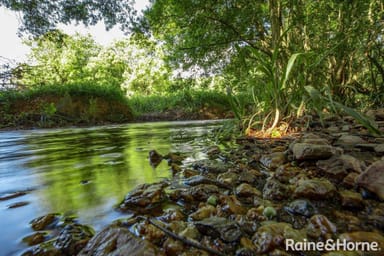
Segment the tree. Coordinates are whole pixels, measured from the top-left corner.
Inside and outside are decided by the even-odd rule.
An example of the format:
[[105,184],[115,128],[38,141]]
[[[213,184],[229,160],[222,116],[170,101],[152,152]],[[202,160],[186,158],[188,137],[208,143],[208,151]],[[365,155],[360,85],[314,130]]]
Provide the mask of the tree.
[[115,1],[116,0],[62,0],[58,1],[54,0],[0,0],[0,5],[14,11],[20,12],[22,15],[21,17],[22,25],[20,29],[21,32],[28,32],[35,36],[43,34],[55,28],[59,23],[68,24],[72,22],[81,23],[85,25],[93,25],[102,20],[108,29],[119,23],[123,30],[130,30],[137,21],[136,10],[133,8],[134,0]]
[[90,74],[86,67],[91,58],[97,56],[102,47],[97,45],[90,35],[84,36],[78,34],[70,36],[58,30],[52,30],[34,40],[30,40],[26,42],[31,48],[31,52],[29,56],[29,68],[24,70],[19,81],[20,83],[28,86],[56,84],[57,85],[64,85],[69,83],[84,82],[89,80]]

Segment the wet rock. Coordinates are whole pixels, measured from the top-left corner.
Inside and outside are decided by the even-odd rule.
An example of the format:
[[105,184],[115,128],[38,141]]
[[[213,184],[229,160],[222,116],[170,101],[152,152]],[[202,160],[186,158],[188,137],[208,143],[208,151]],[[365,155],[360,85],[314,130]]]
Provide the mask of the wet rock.
[[165,255],[157,249],[153,244],[146,240],[143,240],[134,236],[128,229],[113,225],[106,228],[94,236],[82,250],[78,255],[81,256],[109,256],[126,255],[135,256],[144,255],[151,256]]
[[196,175],[184,180],[183,183],[186,185],[190,186],[194,186],[202,184],[212,184],[217,186],[220,187],[228,189],[232,189],[232,186],[228,185],[225,183],[212,179],[206,177],[202,175]]
[[252,238],[252,240],[256,248],[258,253],[264,253],[269,252],[282,245],[285,239],[284,234],[286,229],[292,228],[291,224],[282,222],[278,223],[272,222],[268,222],[263,224],[254,235]]
[[381,161],[377,161],[371,165],[361,174],[357,177],[356,182],[357,185],[362,187],[374,193],[382,200],[384,200],[384,160],[379,160]]
[[200,208],[195,212],[189,215],[189,217],[193,220],[202,220],[206,218],[210,217],[216,213],[216,209],[214,206],[210,205],[207,205]]
[[185,249],[184,245],[181,241],[175,240],[171,238],[167,238],[163,245],[166,255],[181,255]]
[[213,157],[217,155],[221,152],[220,148],[217,146],[213,146],[211,147],[206,151],[208,152],[206,152],[209,157]]
[[354,187],[355,185],[355,181],[359,175],[358,173],[352,172],[353,173],[349,173],[343,180],[343,184],[347,186],[348,187]]
[[51,226],[55,224],[59,221],[58,214],[52,213],[45,215],[32,220],[30,223],[33,230],[38,231],[46,229],[49,226]]
[[219,193],[219,189],[216,185],[206,184],[202,184],[193,187],[189,189],[189,193],[193,198],[194,200],[199,201],[204,201],[204,202],[212,195],[218,195]]
[[21,201],[23,202],[18,202],[8,205],[7,208],[10,209],[17,208],[28,205],[30,203],[27,201]]
[[229,196],[221,196],[220,200],[222,201],[222,205],[221,210],[230,214],[244,214],[248,211],[247,210],[235,196],[231,195]]
[[167,160],[169,165],[174,164],[181,165],[183,160],[187,157],[183,154],[179,153],[169,153],[162,158],[166,160]]
[[271,169],[275,169],[281,165],[282,165],[287,162],[287,158],[285,153],[283,152],[275,152],[267,155],[263,155],[260,160],[261,163],[266,167]]
[[308,236],[315,238],[323,237],[324,238],[329,238],[334,234],[335,234],[337,230],[335,224],[332,223],[326,216],[322,215],[315,215],[311,217],[307,226],[307,232]]
[[192,166],[194,169],[199,171],[202,173],[215,173],[213,174],[223,173],[227,171],[231,166],[230,164],[225,163],[221,161],[209,160],[199,160],[201,161],[196,161]]
[[176,208],[177,209],[171,208],[166,210],[165,210],[163,215],[159,217],[162,221],[169,222],[176,221],[180,221],[185,219],[185,217],[181,210]]
[[152,167],[156,168],[160,163],[163,159],[163,156],[160,154],[155,150],[151,150],[149,153],[149,162]]
[[0,196],[0,201],[3,201],[19,197],[23,196],[27,194],[27,192],[23,191],[17,191],[15,192],[9,193],[1,195]]
[[242,170],[239,174],[238,178],[238,182],[243,183],[250,183],[248,184],[256,183],[259,181],[257,180],[263,179],[263,175],[259,170],[253,169],[249,169],[251,170],[245,169],[247,170]]
[[297,143],[293,145],[292,151],[295,158],[295,159],[300,160],[310,160],[327,159],[331,157],[332,155],[336,153],[336,149],[333,147],[329,145],[307,144],[309,143]]
[[378,250],[376,251],[369,251],[371,252],[366,251],[362,252],[364,256],[379,256],[383,255],[384,241],[384,236],[378,233],[373,232],[355,231],[357,232],[344,233],[339,236],[340,241],[341,240],[345,240],[348,242],[367,242],[371,244],[376,242]]
[[288,198],[290,195],[289,188],[276,179],[268,179],[263,189],[263,198],[271,200],[282,200]]
[[278,167],[275,172],[274,177],[280,181],[280,182],[287,183],[293,178],[297,176],[303,171],[300,167],[283,165],[283,166]]
[[238,197],[246,197],[261,196],[261,192],[257,189],[254,187],[246,183],[243,183],[236,187],[235,192]]
[[353,172],[361,173],[362,171],[361,165],[359,160],[354,157],[349,155],[344,154],[340,156],[334,156],[327,160],[321,160],[316,163],[317,166],[325,172],[335,177],[340,178],[344,178],[348,173]]
[[216,217],[212,217],[194,223],[197,229],[201,234],[210,236],[213,238],[220,238],[226,242],[231,242],[238,241],[242,235],[242,233],[239,227],[236,222],[225,219],[227,218]]
[[238,174],[232,171],[227,171],[227,172],[219,174],[217,177],[217,180],[222,183],[229,185],[235,185],[238,180]]
[[39,244],[45,241],[46,233],[44,232],[37,232],[23,238],[22,241],[28,245],[31,246]]
[[184,230],[179,233],[179,235],[186,238],[191,239],[197,240],[200,236],[200,234],[198,230],[194,224],[188,224],[188,225]]
[[320,200],[321,199],[326,199],[331,198],[334,194],[336,190],[335,186],[330,182],[326,179],[320,178],[315,178],[313,179],[299,180],[294,192],[293,196],[296,198],[304,198]]
[[316,214],[317,212],[316,208],[310,203],[310,201],[303,199],[298,199],[289,203],[284,209],[286,211],[290,214],[295,215],[299,215],[307,217],[310,217]]
[[153,184],[145,184],[139,185],[133,190],[126,195],[122,203],[120,204],[119,209],[123,211],[133,210],[134,211],[144,212],[149,210],[155,207],[160,203],[165,200],[166,196],[164,189],[167,185],[164,183],[157,183]]
[[87,243],[94,235],[94,231],[89,227],[84,225],[76,224],[69,224],[64,227],[60,232],[53,244],[54,247],[60,250],[63,254],[68,255],[74,255],[81,251],[80,250],[84,248]]
[[348,190],[344,190],[339,192],[342,206],[348,208],[363,208],[364,206],[363,199],[360,193]]

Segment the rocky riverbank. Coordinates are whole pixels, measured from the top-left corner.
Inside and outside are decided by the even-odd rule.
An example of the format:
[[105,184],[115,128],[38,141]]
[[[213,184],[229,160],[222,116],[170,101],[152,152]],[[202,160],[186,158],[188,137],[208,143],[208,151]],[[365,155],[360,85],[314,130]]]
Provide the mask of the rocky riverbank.
[[[115,209],[127,215],[95,234],[92,228],[78,223],[75,218],[52,214],[40,217],[31,222],[31,226],[36,232],[23,240],[31,246],[23,255],[308,255],[324,255],[328,256],[343,255],[384,255],[384,137],[372,137],[349,116],[342,119],[332,118],[325,120],[325,128],[317,126],[314,122],[301,132],[277,139],[237,138],[237,147],[225,152],[214,146],[206,150],[209,159],[196,162],[189,166],[182,166],[183,155],[171,153],[163,156],[152,150],[150,158],[153,165],[160,161],[168,161],[174,178],[151,184],[143,184],[130,191]],[[332,247],[338,240],[346,242],[367,242],[371,245],[376,245],[376,250],[350,251],[342,247],[306,251],[304,247],[298,248],[288,244],[300,242],[328,242]],[[382,112],[377,111],[372,114],[384,131]]]

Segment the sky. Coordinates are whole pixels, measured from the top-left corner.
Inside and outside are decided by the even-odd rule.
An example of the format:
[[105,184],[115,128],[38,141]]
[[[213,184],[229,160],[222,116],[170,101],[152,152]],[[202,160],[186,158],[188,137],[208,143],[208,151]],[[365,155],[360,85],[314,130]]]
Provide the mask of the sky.
[[[22,62],[27,60],[27,55],[30,51],[28,46],[22,44],[22,39],[18,37],[17,32],[20,23],[16,12],[10,11],[4,7],[0,7],[0,33],[1,37],[0,42],[0,56],[8,59],[15,60],[18,62]],[[95,41],[103,45],[107,45],[114,41],[125,37],[124,33],[116,26],[112,29],[106,32],[104,23],[100,22],[96,25],[88,28],[82,25],[77,26],[73,25],[66,26],[61,24],[59,28],[68,34],[72,35],[78,32],[85,35],[89,33],[94,37]],[[137,11],[143,9],[147,4],[149,0],[137,0],[136,7]]]

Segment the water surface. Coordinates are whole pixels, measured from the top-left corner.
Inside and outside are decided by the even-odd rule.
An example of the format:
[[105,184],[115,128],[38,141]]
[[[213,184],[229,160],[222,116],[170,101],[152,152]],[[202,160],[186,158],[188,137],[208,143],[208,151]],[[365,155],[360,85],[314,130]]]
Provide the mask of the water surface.
[[[169,166],[164,160],[155,170],[149,165],[148,152],[153,149],[162,154],[170,152],[186,152],[191,156],[185,161],[192,161],[197,158],[204,157],[203,148],[214,129],[221,125],[221,121],[194,121],[192,122],[174,122],[142,123],[117,126],[109,126],[89,128],[77,128],[0,132],[0,196],[19,191],[27,191],[26,195],[8,200],[0,201],[0,247],[1,255],[18,255],[25,246],[21,241],[22,237],[34,232],[28,224],[32,219],[48,213],[55,212],[78,215],[81,223],[91,225],[97,230],[115,219],[122,217],[121,213],[114,211],[114,206],[122,200],[125,195],[138,184],[157,181],[170,176]],[[9,205],[21,202],[27,202],[25,206],[10,209]]]

